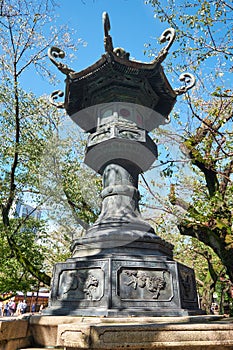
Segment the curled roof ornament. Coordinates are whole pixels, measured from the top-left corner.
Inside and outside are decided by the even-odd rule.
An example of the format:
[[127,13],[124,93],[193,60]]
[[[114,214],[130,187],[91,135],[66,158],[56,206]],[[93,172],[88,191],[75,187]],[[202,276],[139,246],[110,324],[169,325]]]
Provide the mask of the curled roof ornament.
[[65,108],[64,102],[55,102],[59,97],[63,97],[64,96],[64,92],[60,90],[54,90],[56,91],[52,92],[49,98],[50,103],[56,107],[59,108]]
[[65,52],[61,49],[55,46],[52,46],[52,47],[48,49],[48,55],[52,63],[63,73],[67,75],[72,72],[74,72],[74,70],[70,68],[65,64],[57,61],[56,60],[55,58],[58,58],[63,59],[65,56]]
[[161,63],[166,57],[169,51],[169,50],[173,43],[175,39],[176,34],[174,28],[167,28],[161,35],[159,40],[161,44],[167,42],[167,45],[159,52],[158,57],[155,58],[156,61]]
[[185,93],[195,85],[196,80],[194,76],[190,73],[182,73],[179,78],[180,81],[185,83],[184,84],[181,88],[179,88],[174,90],[177,95],[181,95]]

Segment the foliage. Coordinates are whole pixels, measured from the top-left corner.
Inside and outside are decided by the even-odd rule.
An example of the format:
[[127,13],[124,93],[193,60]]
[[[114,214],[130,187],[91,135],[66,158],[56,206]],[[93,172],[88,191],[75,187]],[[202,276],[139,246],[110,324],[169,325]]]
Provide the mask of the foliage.
[[[70,34],[65,26],[52,28],[51,23],[54,18],[54,3],[46,0],[16,1],[6,0],[1,3],[0,33],[1,71],[1,82],[0,104],[1,108],[0,121],[0,171],[0,200],[1,216],[0,221],[1,257],[0,261],[1,275],[0,292],[14,291],[19,288],[24,290],[35,284],[37,280],[49,285],[51,277],[51,266],[49,261],[59,259],[62,255],[60,250],[64,250],[64,256],[67,256],[67,247],[69,240],[65,235],[58,243],[60,251],[50,242],[53,235],[43,223],[34,221],[30,212],[24,219],[14,218],[14,208],[17,201],[33,203],[36,208],[45,208],[51,198],[51,193],[42,191],[42,171],[44,167],[45,155],[53,142],[55,133],[60,138],[60,126],[63,116],[50,105],[47,97],[38,97],[27,91],[28,82],[24,79],[24,72],[31,73],[32,77],[37,73],[42,74],[43,78],[48,78],[53,81],[55,77],[51,74],[47,52],[48,48],[59,43],[59,47],[74,50],[78,44],[72,45]],[[84,199],[81,205],[81,194],[76,198],[68,186],[67,179],[73,185],[75,181],[75,176],[79,177],[78,166],[80,159],[79,157],[74,165],[74,159],[67,157],[72,150],[68,148],[69,144],[66,148],[67,158],[63,153],[59,161],[61,180],[61,185],[66,202],[72,201],[73,209],[83,218],[89,220],[88,214],[82,212],[90,209],[85,207]],[[30,90],[33,90],[33,78],[30,83]],[[90,221],[95,213],[90,212]],[[56,183],[56,181],[50,179],[50,182]],[[53,255],[53,259],[48,258]]]
[[101,178],[97,176],[83,164],[83,160],[85,140],[83,140],[79,132],[70,133],[70,121],[66,129],[62,128],[62,133],[65,133],[65,138],[61,136],[59,130],[47,144],[46,150],[43,154],[43,161],[40,167],[40,193],[48,198],[46,205],[49,209],[47,214],[53,222],[64,228],[72,235],[80,235],[77,229],[77,225],[87,229],[90,223],[95,221],[99,212],[100,204],[98,200],[101,186]]
[[[162,22],[165,22],[175,29],[178,44],[172,53],[173,70],[176,70],[178,66],[184,70],[189,64],[189,69],[200,72],[199,79],[201,79],[203,74],[209,77],[211,83],[215,84],[217,77],[221,77],[232,69],[232,46],[231,42],[232,34],[232,13],[233,7],[231,2],[222,0],[218,1],[213,0],[207,1],[197,0],[193,1],[189,0],[171,0],[165,1],[161,0],[146,0],[145,3],[150,4],[154,7],[154,17]],[[212,81],[211,73],[216,78]],[[207,70],[205,74],[203,71],[203,67]],[[153,55],[154,50],[150,51]]]
[[[16,219],[10,219],[10,229],[6,230],[3,224],[0,225],[0,243],[1,247],[0,260],[1,271],[0,276],[0,289],[1,293],[9,292],[14,293],[18,291],[26,291],[38,284],[37,279],[32,276],[39,275],[36,270],[41,271],[41,276],[44,278],[42,271],[44,270],[43,264],[44,258],[41,243],[46,236],[46,234],[43,221],[39,221],[29,217],[24,223],[25,218],[18,218]],[[17,247],[12,250],[12,245]]]
[[[172,0],[168,1],[150,0],[146,2],[151,4],[155,10],[155,18],[167,23],[177,31],[177,44],[164,64],[167,71],[174,76],[184,71],[194,71],[197,80],[196,87],[180,101],[178,108],[174,110],[172,117],[172,126],[163,131],[163,135],[156,135],[157,139],[166,138],[168,147],[165,155],[161,160],[161,174],[170,191],[164,207],[165,211],[176,218],[179,231],[185,237],[190,236],[192,248],[197,239],[199,243],[195,250],[207,263],[208,270],[195,266],[197,276],[203,270],[204,274],[200,279],[203,283],[209,281],[213,286],[219,283],[219,277],[223,267],[233,284],[233,266],[232,262],[233,246],[233,221],[232,216],[233,174],[232,111],[233,94],[230,85],[233,58],[232,35],[232,3],[225,1],[178,1]],[[156,55],[155,50],[148,44],[149,55]],[[175,156],[174,143],[178,151]],[[157,201],[159,196],[155,195]],[[203,255],[206,250],[208,254]]]
[[70,249],[69,249],[71,242],[71,236],[68,234],[66,229],[60,228],[60,230],[53,231],[49,233],[49,237],[46,238],[46,243],[44,249],[44,253],[45,263],[49,268],[55,264],[55,263],[63,261],[70,257]]
[[[7,87],[3,87],[1,97],[2,114],[0,122],[1,126],[1,142],[0,146],[1,154],[0,166],[1,170],[1,198],[2,220],[1,232],[6,238],[12,255],[17,261],[16,265],[21,264],[24,271],[28,270],[35,277],[40,276],[41,279],[49,283],[49,279],[44,272],[40,273],[41,267],[42,256],[37,260],[38,256],[32,248],[35,239],[30,220],[30,216],[22,221],[11,219],[16,200],[22,200],[24,196],[29,194],[39,201],[38,182],[39,175],[38,170],[42,155],[48,138],[52,135],[54,127],[50,120],[50,115],[51,109],[45,99],[41,98],[37,99],[32,93],[26,93],[17,87],[17,107],[18,111],[16,123],[12,117],[14,113],[12,106],[14,106],[14,93]],[[21,237],[24,241],[19,242],[19,232]],[[38,246],[35,249],[37,252]]]

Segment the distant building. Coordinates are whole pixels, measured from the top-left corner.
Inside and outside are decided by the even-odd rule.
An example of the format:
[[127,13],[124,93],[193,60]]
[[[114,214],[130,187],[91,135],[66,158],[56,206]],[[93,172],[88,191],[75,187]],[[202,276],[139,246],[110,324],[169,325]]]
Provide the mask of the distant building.
[[[32,218],[39,221],[40,220],[41,220],[42,215],[42,211],[30,205],[22,203],[20,200],[16,200],[12,207],[11,211],[10,212],[10,217],[11,219],[18,218],[25,218],[27,217]],[[37,227],[35,227],[30,229],[33,231],[35,235],[38,231]],[[24,230],[23,226],[20,230],[21,232]]]
[[22,202],[18,201],[17,201],[14,212],[13,216],[16,218],[19,217],[25,217],[29,216],[38,220],[42,219],[41,218],[41,210],[35,208],[27,204],[23,204]]

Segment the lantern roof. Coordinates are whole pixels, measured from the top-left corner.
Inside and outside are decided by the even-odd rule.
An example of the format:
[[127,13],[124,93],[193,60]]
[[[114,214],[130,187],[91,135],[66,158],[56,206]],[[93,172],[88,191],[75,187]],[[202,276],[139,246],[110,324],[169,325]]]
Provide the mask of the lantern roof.
[[177,95],[184,93],[194,85],[195,79],[191,74],[187,73],[181,75],[180,80],[184,81],[185,85],[178,89],[173,89],[167,79],[161,64],[166,57],[171,46],[175,38],[175,33],[174,29],[170,28],[164,31],[160,38],[161,43],[167,42],[167,44],[151,62],[147,63],[134,60],[130,60],[130,54],[122,48],[113,48],[112,38],[109,33],[110,29],[110,21],[107,13],[103,13],[104,35],[104,42],[105,52],[100,59],[90,66],[78,72],[75,71],[64,64],[56,61],[56,57],[64,58],[65,52],[56,47],[49,48],[49,56],[51,60],[62,73],[66,74],[66,86],[65,101],[61,103],[54,102],[58,96],[62,96],[62,92],[58,90],[52,93],[51,97],[52,103],[59,107],[65,108],[67,112],[71,117],[75,115],[80,111],[90,107],[104,103],[115,102],[134,103],[151,109],[163,118],[167,119],[176,101]]

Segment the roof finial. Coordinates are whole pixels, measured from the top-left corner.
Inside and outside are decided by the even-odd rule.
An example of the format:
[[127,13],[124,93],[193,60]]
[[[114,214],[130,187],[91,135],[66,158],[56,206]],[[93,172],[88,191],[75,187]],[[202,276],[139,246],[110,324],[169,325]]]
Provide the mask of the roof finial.
[[112,39],[110,35],[109,34],[110,28],[111,30],[109,17],[107,13],[108,12],[104,12],[102,16],[104,28],[104,41],[105,51],[109,53],[112,52],[113,52],[113,48]]

